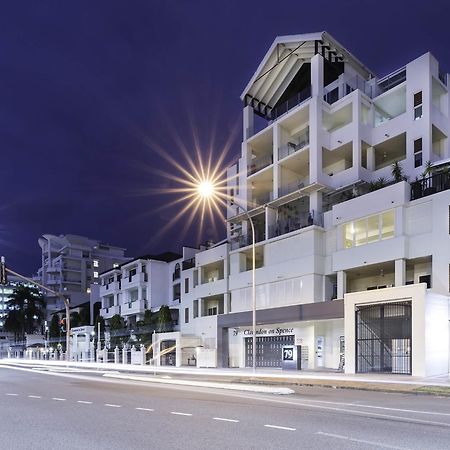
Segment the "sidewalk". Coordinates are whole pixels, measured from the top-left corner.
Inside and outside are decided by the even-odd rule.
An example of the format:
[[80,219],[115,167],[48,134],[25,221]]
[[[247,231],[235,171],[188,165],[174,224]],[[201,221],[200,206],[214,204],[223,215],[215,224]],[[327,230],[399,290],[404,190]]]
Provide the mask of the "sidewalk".
[[291,387],[300,386],[314,386],[399,392],[412,393],[427,393],[443,395],[450,395],[450,378],[446,375],[435,377],[421,378],[402,375],[376,374],[349,374],[321,371],[283,371],[279,369],[258,369],[254,374],[251,369],[229,368],[213,368],[209,369],[190,367],[160,367],[106,363],[91,363],[55,361],[16,359],[1,359],[0,364],[6,365],[27,366],[66,367],[104,371],[114,371],[123,374],[133,374],[147,377],[148,381],[154,381],[164,379],[192,381],[196,384],[201,381],[207,382],[259,384]]

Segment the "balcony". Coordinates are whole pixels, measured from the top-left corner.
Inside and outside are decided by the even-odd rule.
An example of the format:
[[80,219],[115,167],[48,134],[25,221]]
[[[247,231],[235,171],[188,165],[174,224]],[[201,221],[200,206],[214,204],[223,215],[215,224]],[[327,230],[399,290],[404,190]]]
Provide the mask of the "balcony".
[[296,94],[283,103],[273,108],[270,112],[270,116],[271,120],[277,120],[281,116],[285,114],[294,108],[303,103],[311,98],[311,84]]
[[411,183],[411,200],[415,200],[424,197],[440,192],[450,189],[450,171],[445,171],[440,173],[434,174],[417,181]]
[[118,305],[114,305],[109,307],[100,309],[100,315],[105,319],[109,319],[113,317],[114,315],[119,314],[120,314],[120,306]]
[[316,213],[313,212],[309,213],[301,213],[294,217],[291,217],[283,220],[279,220],[273,225],[269,227],[269,238],[271,238],[279,236],[295,231],[314,225],[319,226],[323,226],[323,215],[320,213]]
[[145,300],[135,300],[135,301],[124,303],[121,306],[121,314],[125,316],[127,315],[142,314],[145,312],[146,307],[145,302],[146,304]]
[[278,188],[278,197],[282,197],[291,193],[299,190],[303,188],[309,184],[309,178],[303,178],[301,179],[300,179],[282,186]]
[[273,164],[273,157],[270,153],[270,155],[265,155],[260,157],[256,157],[251,160],[251,162],[248,167],[248,176],[250,176],[263,169]]
[[286,143],[279,148],[279,159],[282,159],[300,150],[301,150],[309,145],[309,127],[306,131],[295,139]]
[[182,262],[182,270],[187,270],[195,267],[195,257],[192,258],[188,259],[187,259]]

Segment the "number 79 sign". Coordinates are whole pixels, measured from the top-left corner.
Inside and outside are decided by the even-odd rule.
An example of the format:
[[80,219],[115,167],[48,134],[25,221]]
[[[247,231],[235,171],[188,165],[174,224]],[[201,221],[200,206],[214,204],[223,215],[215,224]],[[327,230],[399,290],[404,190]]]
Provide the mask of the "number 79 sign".
[[283,348],[283,360],[286,361],[293,361],[294,357],[294,348],[292,347],[287,347]]

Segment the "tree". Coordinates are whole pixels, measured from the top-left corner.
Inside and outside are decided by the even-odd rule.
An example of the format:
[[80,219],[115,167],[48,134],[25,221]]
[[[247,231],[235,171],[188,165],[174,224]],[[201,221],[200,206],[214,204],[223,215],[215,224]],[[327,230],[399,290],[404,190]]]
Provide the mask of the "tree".
[[42,330],[42,325],[44,318],[45,303],[42,294],[35,288],[27,286],[19,285],[14,290],[8,302],[9,310],[8,315],[5,321],[5,329],[15,334],[15,341],[25,341],[25,334],[32,334],[38,331]]
[[114,314],[111,318],[109,322],[109,330],[111,334],[111,344],[113,348],[121,343],[123,339],[124,333],[126,326],[125,320],[118,314]]
[[166,305],[162,305],[158,313],[157,324],[157,328],[158,332],[167,332],[172,331],[172,319],[169,307]]
[[75,311],[70,314],[70,327],[73,328],[77,327],[81,325],[81,318],[79,313]]
[[52,338],[60,338],[61,336],[60,316],[57,314],[53,314],[51,320],[49,327],[49,337]]
[[406,177],[404,175],[403,168],[400,162],[396,161],[392,164],[391,169],[391,173],[393,177],[395,182],[398,183],[396,182],[406,181]]

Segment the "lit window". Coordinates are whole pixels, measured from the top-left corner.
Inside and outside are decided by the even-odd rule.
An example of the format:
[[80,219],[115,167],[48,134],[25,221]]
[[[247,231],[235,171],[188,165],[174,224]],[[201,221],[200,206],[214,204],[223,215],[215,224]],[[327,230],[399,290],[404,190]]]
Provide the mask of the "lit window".
[[86,291],[86,293],[90,294],[91,293],[91,289],[89,288],[87,288]]
[[349,248],[388,239],[394,237],[395,233],[395,228],[394,211],[390,211],[381,214],[375,215],[356,221],[348,223],[344,225],[344,248]]
[[97,260],[93,260],[93,267],[99,267],[99,261]]
[[98,278],[99,274],[97,271],[94,271],[93,274],[94,278]]
[[118,268],[119,266],[119,264],[117,263],[113,263],[113,268]]

